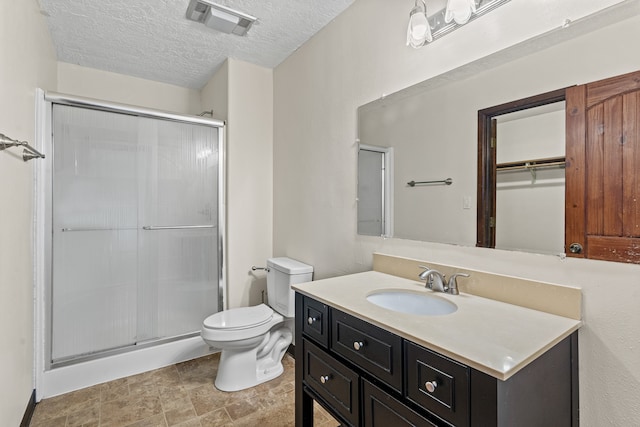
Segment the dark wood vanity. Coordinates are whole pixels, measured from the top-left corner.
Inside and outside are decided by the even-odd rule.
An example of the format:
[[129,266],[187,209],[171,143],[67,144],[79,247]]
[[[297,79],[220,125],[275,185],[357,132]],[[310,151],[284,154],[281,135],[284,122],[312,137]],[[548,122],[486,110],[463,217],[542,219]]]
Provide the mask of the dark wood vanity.
[[532,426],[575,427],[579,426],[578,409],[577,332],[572,333],[505,381],[496,378],[314,299],[296,292],[296,338],[295,342],[296,376],[296,427],[313,426],[313,403],[314,399],[345,426],[388,427],[392,426],[523,427]]

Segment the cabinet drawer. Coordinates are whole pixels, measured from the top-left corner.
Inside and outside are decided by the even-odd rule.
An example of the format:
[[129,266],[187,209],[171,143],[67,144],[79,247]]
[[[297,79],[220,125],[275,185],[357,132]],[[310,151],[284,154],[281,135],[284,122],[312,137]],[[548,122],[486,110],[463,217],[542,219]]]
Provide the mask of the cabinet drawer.
[[313,339],[326,348],[328,347],[328,340],[329,336],[328,331],[329,318],[328,313],[328,306],[308,297],[303,297],[303,333]]
[[336,310],[332,310],[331,314],[332,320],[331,349],[397,390],[402,393],[402,339],[396,335],[351,316]]
[[374,385],[367,380],[363,380],[363,423],[365,427],[390,427],[415,426],[436,427],[438,426],[425,418]]
[[410,342],[405,342],[407,380],[406,385],[406,394],[409,399],[445,420],[459,427],[469,426],[469,368],[452,360]]
[[337,361],[311,342],[303,338],[303,381],[311,389],[344,418],[353,425],[359,425],[359,378],[358,374]]

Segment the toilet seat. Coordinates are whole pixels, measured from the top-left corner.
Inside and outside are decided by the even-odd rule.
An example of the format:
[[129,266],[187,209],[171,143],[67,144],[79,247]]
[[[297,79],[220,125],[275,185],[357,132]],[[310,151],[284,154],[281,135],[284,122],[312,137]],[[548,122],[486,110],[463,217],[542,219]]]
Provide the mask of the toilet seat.
[[213,314],[205,319],[203,323],[204,328],[215,330],[222,330],[229,331],[253,328],[270,322],[275,312],[268,306],[264,304],[251,307],[244,307],[227,310]]

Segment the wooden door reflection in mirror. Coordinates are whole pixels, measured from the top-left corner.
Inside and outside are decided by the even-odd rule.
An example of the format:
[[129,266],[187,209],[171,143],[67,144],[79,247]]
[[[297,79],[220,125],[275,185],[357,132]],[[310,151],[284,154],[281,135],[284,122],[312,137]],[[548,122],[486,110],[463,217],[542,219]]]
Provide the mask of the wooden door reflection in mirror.
[[632,263],[640,263],[640,71],[639,71],[567,89],[567,144],[566,243],[568,256]]

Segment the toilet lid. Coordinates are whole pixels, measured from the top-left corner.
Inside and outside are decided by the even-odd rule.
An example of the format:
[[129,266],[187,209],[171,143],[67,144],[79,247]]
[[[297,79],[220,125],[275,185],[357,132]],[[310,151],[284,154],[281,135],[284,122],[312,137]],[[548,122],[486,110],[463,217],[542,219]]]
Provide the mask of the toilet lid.
[[270,321],[274,313],[271,308],[264,304],[261,304],[256,306],[237,308],[223,311],[212,315],[206,318],[203,323],[205,328],[230,330],[237,329],[244,329],[264,324]]

